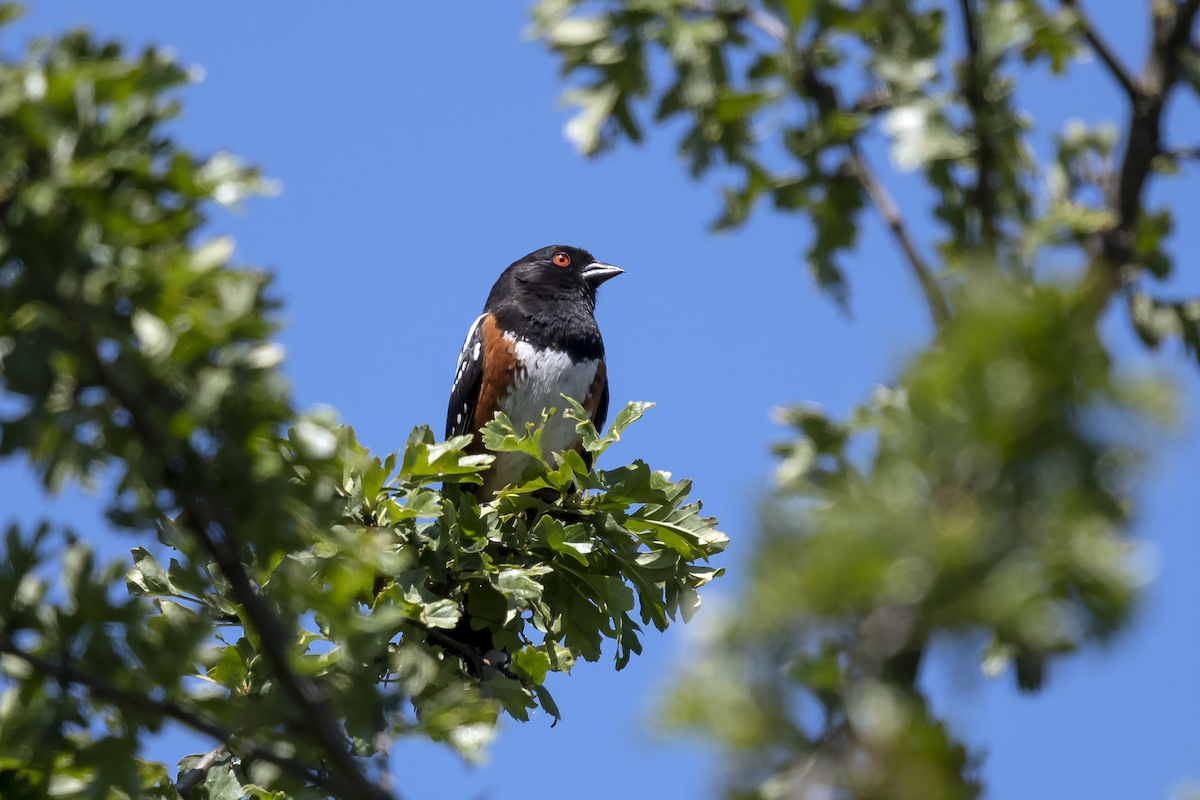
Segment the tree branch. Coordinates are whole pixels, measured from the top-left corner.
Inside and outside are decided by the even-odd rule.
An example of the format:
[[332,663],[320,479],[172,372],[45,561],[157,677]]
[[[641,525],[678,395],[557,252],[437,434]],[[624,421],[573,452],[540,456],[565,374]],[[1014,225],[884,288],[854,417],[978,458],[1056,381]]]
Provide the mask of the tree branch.
[[[875,176],[863,156],[854,137],[848,143],[851,170],[896,239],[921,287],[936,327],[941,328],[951,319],[950,309],[932,271],[921,256],[897,206],[883,185]],[[745,12],[745,18],[753,25],[789,50],[802,70],[797,88],[803,92],[807,90],[815,97],[823,113],[838,112],[837,97],[831,86],[822,82],[806,53],[793,42],[784,24],[770,14],[751,8]],[[887,106],[888,98],[877,93],[861,97],[854,110],[866,113],[872,113]]]
[[1143,96],[1142,88],[1121,62],[1114,52],[1100,36],[1086,15],[1078,0],[1060,0],[1061,5],[1074,11],[1082,25],[1084,38],[1133,102],[1138,102]]
[[[905,256],[925,296],[935,327],[942,328],[951,318],[950,309],[932,271],[921,256],[897,206],[883,185],[875,176],[862,154],[854,136],[846,143],[850,153],[850,167],[872,203],[885,221]],[[813,96],[823,113],[837,113],[838,99],[832,86],[822,82],[809,58],[797,48],[792,49],[798,64],[803,65],[800,88]]]
[[1083,281],[1084,307],[1097,316],[1121,286],[1121,272],[1130,263],[1138,218],[1141,212],[1143,191],[1155,157],[1162,154],[1162,118],[1169,95],[1180,77],[1179,51],[1187,44],[1200,4],[1200,0],[1187,0],[1174,5],[1174,13],[1153,13],[1153,44],[1144,69],[1141,97],[1132,103],[1125,150],[1116,179],[1111,184],[1106,203],[1118,220],[1114,226],[1101,234],[1097,252],[1090,265]]
[[223,756],[229,752],[226,746],[222,744],[204,754],[197,764],[185,774],[180,775],[175,785],[176,791],[183,800],[190,800],[190,794],[200,783],[206,780],[208,772]]
[[982,84],[982,56],[972,0],[960,0],[962,21],[967,44],[966,75],[964,94],[971,111],[977,143],[975,200],[980,216],[980,243],[985,250],[994,251],[996,242],[995,211],[989,178],[994,169],[994,152],[987,131],[986,121],[988,112]]
[[920,254],[906,226],[899,209],[884,186],[874,175],[856,142],[852,140],[849,144],[851,155],[851,166],[857,178],[893,234],[905,255],[924,293],[935,325],[940,328],[950,321],[951,313],[944,296],[932,272]]
[[279,755],[254,743],[202,718],[199,714],[172,701],[161,701],[114,686],[100,677],[79,671],[67,663],[54,663],[19,649],[6,637],[0,637],[0,652],[23,661],[38,674],[54,679],[63,684],[73,684],[85,687],[93,697],[137,713],[149,713],[159,717],[173,719],[222,743],[222,746],[247,758],[269,762],[298,778],[335,795],[349,798],[354,796],[346,786],[311,770],[297,760]]
[[1190,38],[1190,34],[1192,23],[1200,9],[1200,0],[1187,0],[1184,2],[1178,2],[1176,6],[1179,20],[1181,24],[1177,26],[1177,33],[1181,33],[1182,35],[1179,45],[1183,44]]
[[235,539],[226,531],[227,542],[219,542],[210,535],[208,521],[193,502],[182,506],[188,519],[184,521],[217,564],[258,635],[260,647],[271,663],[272,670],[281,687],[307,719],[309,731],[329,756],[343,778],[352,788],[342,796],[345,800],[367,798],[390,800],[391,795],[367,779],[353,758],[346,740],[324,701],[323,693],[314,682],[293,672],[288,662],[288,643],[284,631],[262,597],[252,586],[236,547],[230,545]]
[[[163,438],[150,422],[150,415],[140,396],[130,392],[111,367],[99,357],[97,347],[82,325],[79,334],[86,352],[103,379],[106,387],[131,416],[131,426],[146,448],[163,467],[162,482],[174,490],[182,512],[181,521],[212,558],[227,581],[236,600],[243,608],[278,683],[304,719],[306,732],[327,754],[346,785],[337,794],[346,800],[391,800],[391,795],[368,779],[353,758],[346,740],[325,703],[320,689],[309,678],[294,674],[289,664],[287,636],[276,617],[252,585],[241,561],[236,533],[227,525],[221,525],[207,513],[205,499],[188,486],[177,486],[166,466],[172,455]],[[224,540],[215,539],[211,531],[219,526]],[[87,319],[82,314],[75,319]]]

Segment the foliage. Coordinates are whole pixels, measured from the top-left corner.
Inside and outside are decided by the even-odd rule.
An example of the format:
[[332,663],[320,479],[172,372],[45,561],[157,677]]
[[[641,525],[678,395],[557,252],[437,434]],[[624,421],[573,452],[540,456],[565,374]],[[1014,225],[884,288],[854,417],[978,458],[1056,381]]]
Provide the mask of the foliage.
[[[725,625],[703,664],[666,705],[672,723],[693,727],[739,751],[743,780],[763,784],[764,797],[781,783],[800,796],[813,784],[848,786],[856,796],[973,797],[978,790],[973,760],[935,718],[914,683],[921,651],[940,632],[981,642],[979,667],[993,678],[1012,668],[1022,689],[1040,688],[1047,660],[1108,636],[1127,623],[1146,574],[1128,530],[1132,490],[1142,459],[1136,442],[1170,414],[1169,396],[1160,385],[1115,375],[1095,334],[1071,323],[1072,293],[1056,287],[1038,287],[1029,295],[999,278],[982,278],[956,294],[957,316],[946,328],[942,346],[917,356],[893,389],[882,388],[843,424],[807,408],[782,412],[797,437],[779,446],[778,494],[763,514],[764,531],[736,617]],[[819,709],[823,725],[816,733],[799,722],[804,708]],[[729,716],[763,720],[759,726],[730,733]],[[712,695],[743,698],[737,711],[709,704]],[[804,757],[770,760],[785,747],[797,749]]]
[[[133,549],[133,565],[97,565],[88,545],[46,523],[29,533],[9,526],[0,555],[0,795],[7,797],[176,797],[168,767],[138,759],[145,738],[171,719],[213,739],[214,750],[180,760],[178,790],[189,797],[388,797],[381,774],[390,738],[413,734],[449,742],[470,755],[490,738],[500,709],[523,721],[535,707],[559,716],[544,682],[549,672],[569,672],[575,659],[598,660],[604,638],[613,639],[617,669],[641,649],[641,626],[688,618],[700,602],[696,590],[721,572],[704,564],[726,540],[687,498],[691,485],[641,463],[590,473],[574,451],[546,464],[537,448],[541,430],[517,431],[502,417],[489,425],[484,444],[493,452],[520,450],[537,454],[522,484],[481,505],[468,490],[494,457],[467,453],[468,436],[437,443],[427,427],[417,427],[402,450],[380,460],[326,413],[294,410],[283,377],[269,277],[232,263],[229,239],[199,240],[208,210],[270,187],[227,153],[197,161],[162,132],[178,108],[170,96],[189,76],[159,50],[128,60],[117,47],[74,32],[54,42],[35,44],[24,62],[0,64],[0,362],[7,413],[0,420],[0,456],[26,458],[52,492],[70,480],[111,488],[108,520],[146,543]],[[603,436],[571,406],[587,449],[598,457],[649,405],[632,403]]]
[[[1022,689],[1038,689],[1049,661],[1128,626],[1144,578],[1131,532],[1134,484],[1154,427],[1170,418],[1171,395],[1160,383],[1137,379],[1113,365],[1096,323],[1116,295],[1124,294],[1133,329],[1149,347],[1174,338],[1193,356],[1200,352],[1200,301],[1153,298],[1142,283],[1168,278],[1174,267],[1164,244],[1173,224],[1170,210],[1145,207],[1147,182],[1196,152],[1163,142],[1163,109],[1182,80],[1196,87],[1195,0],[1154,2],[1148,62],[1135,78],[1094,30],[1077,0],[961,0],[957,3],[902,0],[541,0],[533,9],[534,31],[560,59],[569,101],[581,109],[564,132],[588,156],[644,136],[642,118],[687,120],[678,147],[692,174],[733,175],[716,228],[743,225],[762,199],[808,220],[814,232],[805,258],[819,285],[846,305],[849,284],[839,257],[854,245],[867,202],[881,214],[924,294],[936,331],[899,377],[841,423],[809,408],[787,408],[780,414],[795,436],[779,447],[776,494],[763,511],[762,535],[741,593],[692,656],[664,708],[668,721],[727,748],[731,797],[971,798],[980,793],[979,760],[934,717],[918,680],[922,656],[936,637],[957,636],[981,643],[980,665],[987,675],[1000,676],[1010,664]],[[1054,137],[1054,158],[1037,161],[1032,117],[1016,106],[1018,76],[1061,75],[1081,55],[1095,55],[1129,100],[1120,141],[1114,127],[1072,123]],[[894,168],[923,176],[940,232],[933,268],[859,143],[872,132],[887,137]],[[1049,280],[1045,268],[1071,250],[1085,267]]]
[[[1077,0],[958,0],[540,0],[533,29],[560,58],[577,114],[565,131],[587,155],[644,137],[644,118],[683,123],[679,147],[691,173],[733,175],[716,228],[742,226],[763,200],[806,219],[813,232],[805,260],[820,286],[849,305],[843,255],[855,245],[864,208],[880,212],[923,292],[936,330],[895,380],[841,422],[805,406],[780,412],[789,429],[749,577],[662,703],[668,722],[715,740],[727,753],[732,797],[977,797],[981,759],[934,715],[917,676],[931,641],[951,635],[979,643],[979,668],[1036,691],[1053,661],[1129,626],[1144,578],[1131,532],[1138,469],[1153,448],[1149,430],[1171,417],[1169,391],[1114,364],[1096,324],[1122,294],[1133,330],[1151,348],[1171,339],[1200,356],[1200,300],[1155,297],[1145,284],[1171,276],[1171,210],[1145,205],[1147,183],[1196,153],[1163,142],[1163,114],[1173,90],[1200,87],[1192,30],[1200,0],[1155,2],[1148,62],[1135,78],[1091,27]],[[558,717],[545,680],[612,644],[618,669],[641,648],[642,626],[689,618],[726,540],[687,498],[691,486],[641,463],[590,473],[576,452],[542,460],[538,429],[518,431],[500,417],[486,429],[483,455],[417,427],[401,451],[375,458],[327,413],[297,413],[282,378],[268,276],[231,263],[232,242],[200,239],[210,204],[229,205],[271,186],[227,153],[198,161],[162,133],[187,72],[153,49],[134,60],[74,33],[0,66],[0,351],[4,396],[0,456],[27,458],[52,492],[69,480],[112,487],[109,520],[143,539],[130,565],[96,565],[87,545],[47,523],[29,532],[7,529],[0,567],[0,793],[5,797],[385,797],[386,746],[395,735],[424,735],[474,753],[491,735],[500,710],[524,720],[536,707]],[[1037,161],[1032,120],[1017,107],[1017,77],[1061,74],[1082,54],[1095,54],[1129,100],[1121,128],[1073,123],[1054,136],[1054,157]],[[888,138],[893,166],[923,176],[941,236],[922,247],[859,145],[875,131]],[[170,718],[212,738],[214,750],[182,758],[176,771],[137,759],[144,739]],[[481,505],[470,491],[495,451],[534,455],[523,482]],[[603,436],[568,402],[588,451],[599,456],[647,406],[630,403]],[[1051,282],[1042,268],[1072,251],[1083,269]]]

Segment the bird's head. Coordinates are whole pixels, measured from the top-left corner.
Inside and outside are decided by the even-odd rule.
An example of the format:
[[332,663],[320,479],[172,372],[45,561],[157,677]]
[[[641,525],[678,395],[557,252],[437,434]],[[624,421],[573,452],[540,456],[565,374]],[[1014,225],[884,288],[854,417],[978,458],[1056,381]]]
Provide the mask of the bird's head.
[[512,264],[505,272],[520,293],[544,297],[562,297],[583,296],[593,300],[596,288],[604,282],[624,272],[621,268],[597,260],[588,252],[580,248],[563,245],[553,245],[530,253]]

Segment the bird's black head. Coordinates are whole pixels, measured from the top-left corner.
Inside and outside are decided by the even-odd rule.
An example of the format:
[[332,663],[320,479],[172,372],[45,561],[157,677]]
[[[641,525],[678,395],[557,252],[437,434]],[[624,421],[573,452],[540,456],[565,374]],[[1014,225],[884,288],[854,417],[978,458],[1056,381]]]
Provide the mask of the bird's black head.
[[585,249],[564,245],[553,245],[533,252],[516,261],[505,270],[493,289],[489,304],[501,298],[496,295],[519,296],[549,300],[563,300],[582,299],[594,305],[596,286],[625,271],[618,267],[598,261]]

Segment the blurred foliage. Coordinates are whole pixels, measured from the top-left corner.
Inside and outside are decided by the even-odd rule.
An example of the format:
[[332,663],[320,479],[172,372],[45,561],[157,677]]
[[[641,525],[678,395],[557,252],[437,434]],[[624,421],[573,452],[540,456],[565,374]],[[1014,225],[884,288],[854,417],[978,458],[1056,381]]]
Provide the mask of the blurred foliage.
[[[1025,691],[1041,687],[1050,661],[1129,626],[1147,575],[1131,532],[1136,478],[1175,402],[1167,386],[1116,365],[1097,330],[1101,315],[1122,295],[1132,328],[1148,347],[1174,340],[1192,358],[1200,357],[1200,300],[1155,298],[1144,283],[1172,276],[1171,209],[1145,206],[1146,185],[1198,153],[1164,141],[1163,111],[1172,92],[1200,89],[1193,26],[1200,2],[1155,2],[1147,12],[1152,39],[1144,69],[1128,70],[1090,25],[1082,2],[861,0],[539,0],[532,9],[533,31],[560,60],[568,102],[579,108],[564,133],[587,156],[643,138],[647,118],[680,133],[679,151],[693,177],[713,173],[728,183],[717,230],[743,225],[762,200],[806,220],[813,230],[805,260],[819,285],[845,306],[850,283],[841,256],[854,245],[867,204],[879,211],[922,291],[936,330],[892,383],[840,422],[808,406],[779,412],[793,437],[778,446],[777,484],[762,513],[762,533],[740,592],[700,638],[661,709],[668,725],[697,733],[725,748],[731,798],[973,798],[981,793],[980,760],[933,715],[918,675],[930,642],[954,636],[979,645],[978,668],[993,678],[1009,672]],[[1121,127],[1073,122],[1046,137],[1017,103],[1017,79],[1048,81],[1083,56],[1095,59],[1121,89]],[[866,158],[863,140],[882,135],[894,169],[924,178],[924,193],[896,204]],[[904,215],[928,210],[939,232],[933,242],[915,242]]]
[[[227,153],[198,161],[163,133],[189,74],[159,50],[127,59],[118,47],[76,33],[34,44],[22,63],[0,63],[0,456],[26,458],[52,492],[71,480],[109,491],[109,522],[143,539],[130,564],[97,565],[88,545],[47,522],[25,533],[10,525],[0,548],[0,797],[175,798],[176,787],[189,798],[388,797],[385,752],[394,736],[417,735],[448,742],[470,757],[491,738],[501,710],[522,721],[536,708],[560,715],[544,683],[550,672],[569,672],[576,658],[596,661],[609,638],[618,670],[641,648],[643,625],[661,629],[699,607],[697,589],[721,572],[705,564],[727,541],[687,498],[691,485],[641,463],[590,473],[576,452],[543,461],[538,430],[517,431],[502,417],[489,424],[484,441],[490,452],[525,451],[535,456],[523,482],[482,505],[466,490],[495,457],[465,453],[470,436],[439,443],[422,425],[395,454],[375,458],[326,412],[300,414],[293,408],[281,370],[282,348],[269,340],[277,325],[267,274],[231,263],[232,241],[202,238],[208,210],[271,187]],[[175,769],[139,759],[143,743],[169,719],[213,739],[214,751],[183,757]],[[602,436],[578,407],[564,404],[592,454],[600,456],[649,405],[631,402]]]
[[[994,678],[1011,669],[1022,689],[1040,688],[1047,660],[1109,636],[1129,621],[1139,589],[1150,576],[1129,533],[1131,490],[1143,459],[1136,443],[1171,416],[1170,395],[1161,384],[1115,375],[1093,330],[1073,324],[1071,292],[1053,287],[1023,289],[996,275],[970,282],[955,294],[957,313],[937,347],[916,357],[893,388],[883,388],[841,424],[812,409],[790,408],[781,413],[796,437],[778,446],[777,495],[763,513],[763,535],[735,613],[714,634],[699,665],[691,668],[664,709],[671,724],[697,729],[734,750],[741,780],[759,784],[760,796],[801,796],[815,783],[842,786],[861,797],[974,797],[979,790],[974,762],[930,711],[916,680],[921,652],[938,633],[982,640],[977,667]],[[817,731],[802,720],[822,719]]]

